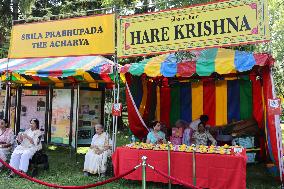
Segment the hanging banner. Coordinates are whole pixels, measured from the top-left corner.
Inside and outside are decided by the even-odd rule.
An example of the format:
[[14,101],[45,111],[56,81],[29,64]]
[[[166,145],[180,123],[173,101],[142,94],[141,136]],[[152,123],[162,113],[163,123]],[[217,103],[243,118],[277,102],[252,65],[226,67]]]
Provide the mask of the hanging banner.
[[112,106],[112,115],[115,116],[121,116],[122,112],[122,104],[120,103],[114,103]]
[[38,23],[24,24],[14,26],[13,25],[8,58],[21,58],[44,57],[80,56],[87,55],[100,55],[113,54],[115,53],[114,32],[114,22],[115,18],[114,14],[106,14],[108,15],[103,15],[84,17]]
[[281,115],[282,111],[281,113],[281,100],[280,98],[276,98],[274,99],[268,99],[268,114],[271,115]]
[[162,53],[175,51],[227,46],[256,43],[270,40],[268,20],[267,7],[266,0],[232,0],[207,4],[180,9],[176,9],[138,15],[121,17],[118,26],[118,57],[124,57],[135,56]]

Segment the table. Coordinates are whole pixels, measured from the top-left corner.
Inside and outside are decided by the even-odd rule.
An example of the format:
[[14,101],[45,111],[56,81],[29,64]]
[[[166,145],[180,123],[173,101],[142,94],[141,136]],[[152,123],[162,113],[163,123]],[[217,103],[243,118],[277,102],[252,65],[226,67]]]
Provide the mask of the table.
[[[213,154],[204,154],[196,153],[196,182],[199,187],[214,189],[246,189],[246,156],[244,152],[241,156]],[[147,163],[153,166],[157,169],[167,174],[168,167],[167,158],[167,151],[161,151],[137,149],[132,149],[125,147],[117,147],[112,157],[114,172],[116,176],[130,170],[137,165],[141,163],[141,156],[147,156]],[[192,179],[192,153],[182,152],[177,152],[171,151],[171,176],[182,180],[190,184],[193,184]],[[167,179],[159,175],[148,167],[146,170],[146,180],[156,182],[168,183]],[[136,180],[142,180],[142,171],[141,167],[134,172],[124,177],[125,179]]]

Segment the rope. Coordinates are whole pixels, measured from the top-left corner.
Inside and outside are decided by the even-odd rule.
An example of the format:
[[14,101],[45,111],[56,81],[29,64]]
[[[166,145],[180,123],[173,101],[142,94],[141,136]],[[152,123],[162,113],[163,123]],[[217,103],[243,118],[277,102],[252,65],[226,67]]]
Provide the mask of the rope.
[[104,185],[108,183],[113,182],[121,178],[126,176],[126,175],[130,174],[136,170],[137,170],[138,167],[141,167],[139,166],[137,166],[130,170],[126,172],[115,177],[113,177],[104,181],[102,181],[92,184],[80,186],[64,186],[56,184],[44,182],[44,181],[36,179],[25,174],[20,172],[12,167],[7,163],[0,158],[0,163],[1,163],[6,167],[11,170],[16,174],[24,178],[33,182],[35,182],[39,184],[44,185],[49,187],[67,189],[82,189],[96,187],[102,185]]
[[168,175],[167,174],[156,169],[152,166],[148,164],[148,168],[149,167],[157,173],[166,178],[172,180],[170,181],[174,181],[178,183],[183,185],[184,186],[188,188],[195,189],[201,189],[201,187],[197,187],[188,183],[184,182],[181,180]]

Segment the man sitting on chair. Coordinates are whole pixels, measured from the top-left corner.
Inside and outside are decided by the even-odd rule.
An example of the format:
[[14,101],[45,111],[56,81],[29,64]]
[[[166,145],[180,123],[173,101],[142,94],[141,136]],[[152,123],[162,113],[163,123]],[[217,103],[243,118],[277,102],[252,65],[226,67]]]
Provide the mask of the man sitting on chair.
[[98,174],[104,176],[105,173],[107,168],[107,160],[108,158],[111,154],[111,149],[110,151],[111,143],[112,143],[108,133],[104,132],[103,126],[100,124],[96,124],[95,127],[96,134],[93,136],[91,145],[89,150],[85,156],[84,169],[84,175],[88,177],[89,173],[94,174]]

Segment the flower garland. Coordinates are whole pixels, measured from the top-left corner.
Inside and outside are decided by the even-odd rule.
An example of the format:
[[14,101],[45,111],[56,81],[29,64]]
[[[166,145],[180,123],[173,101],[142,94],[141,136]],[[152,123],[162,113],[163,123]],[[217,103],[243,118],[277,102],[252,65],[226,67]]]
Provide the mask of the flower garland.
[[[192,152],[194,151],[198,153],[217,154],[233,154],[235,148],[241,149],[242,152],[242,147],[238,146],[230,146],[226,144],[223,146],[216,146],[210,145],[212,146],[206,146],[202,145],[196,146],[194,145],[188,146],[184,144],[180,145],[177,145],[169,144],[170,148],[171,151],[186,152]],[[128,144],[125,146],[131,148],[135,149],[139,149],[156,150],[168,150],[168,144],[149,144],[141,142],[137,142],[135,143]]]

